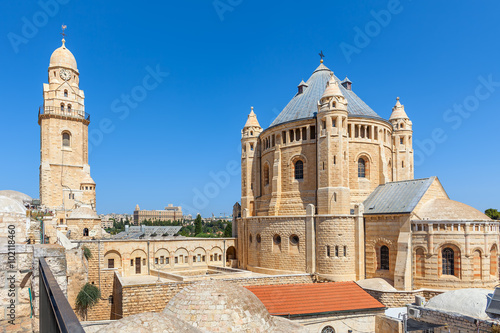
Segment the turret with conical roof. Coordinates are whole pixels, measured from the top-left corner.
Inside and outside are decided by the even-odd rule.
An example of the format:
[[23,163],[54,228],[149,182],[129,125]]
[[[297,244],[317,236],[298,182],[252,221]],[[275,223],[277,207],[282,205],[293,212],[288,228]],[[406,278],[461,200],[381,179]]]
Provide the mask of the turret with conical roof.
[[242,211],[248,209],[250,216],[254,215],[254,203],[255,193],[258,193],[258,189],[260,182],[256,180],[259,179],[258,169],[256,166],[256,161],[255,157],[259,156],[259,148],[258,144],[259,136],[262,132],[262,128],[259,123],[253,107],[251,107],[251,111],[243,128],[242,133],[241,146],[242,144],[242,160],[241,164],[242,174],[242,182],[241,186],[242,190],[242,200],[241,205]]
[[414,170],[413,165],[414,161],[412,145],[412,123],[405,111],[404,105],[400,104],[400,98],[398,97],[395,105],[392,109],[392,113],[389,120],[393,126],[393,131],[392,135],[394,148],[393,152],[395,164],[391,167],[393,168],[394,181],[400,181],[414,179]]
[[320,128],[317,147],[318,162],[318,214],[348,214],[350,210],[350,202],[349,177],[344,177],[344,173],[348,172],[348,151],[349,141],[347,137],[348,107],[348,102],[341,90],[339,82],[332,73],[324,91],[318,103],[317,128]]

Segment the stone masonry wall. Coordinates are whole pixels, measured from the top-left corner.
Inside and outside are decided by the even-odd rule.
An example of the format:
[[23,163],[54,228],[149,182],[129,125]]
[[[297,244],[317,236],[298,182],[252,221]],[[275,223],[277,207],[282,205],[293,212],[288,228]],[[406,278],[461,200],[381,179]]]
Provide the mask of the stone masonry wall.
[[424,322],[445,325],[434,329],[434,333],[463,332],[474,332],[483,333],[492,332],[492,327],[497,325],[495,322],[486,320],[478,320],[478,319],[463,315],[449,313],[433,309],[423,307],[411,306],[410,308],[418,309],[420,313],[420,317],[412,319]]
[[365,291],[380,302],[385,306],[389,308],[398,307],[403,307],[407,305],[415,302],[415,296],[419,296],[424,297],[427,301],[431,298],[444,292],[440,290],[431,290],[423,289],[411,291],[382,291],[363,288]]

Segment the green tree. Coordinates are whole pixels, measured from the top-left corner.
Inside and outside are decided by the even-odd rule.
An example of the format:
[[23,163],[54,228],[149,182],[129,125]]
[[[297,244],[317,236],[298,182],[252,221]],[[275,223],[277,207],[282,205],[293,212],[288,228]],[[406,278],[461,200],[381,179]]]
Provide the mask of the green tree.
[[225,229],[224,228],[224,232],[223,237],[232,237],[232,223],[230,222],[228,222]]
[[101,296],[100,290],[94,285],[90,283],[86,283],[81,289],[77,296],[75,301],[76,309],[81,316],[86,320],[87,314],[88,309],[96,305],[99,300]]
[[500,211],[499,213],[497,209],[494,209],[490,208],[485,211],[485,214],[492,219],[497,220],[499,220],[500,218]]
[[195,230],[194,232],[195,236],[201,233],[202,233],[202,219],[200,214],[198,214],[195,220]]

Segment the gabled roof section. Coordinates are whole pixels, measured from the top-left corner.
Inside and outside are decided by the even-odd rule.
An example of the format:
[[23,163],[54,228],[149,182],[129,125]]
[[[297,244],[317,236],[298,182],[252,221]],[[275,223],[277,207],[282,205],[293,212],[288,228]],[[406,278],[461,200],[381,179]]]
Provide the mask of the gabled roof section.
[[431,177],[429,178],[419,179],[386,183],[378,186],[364,202],[364,215],[389,214],[398,214],[411,213],[415,208],[436,178],[437,177]]
[[378,309],[385,309],[385,306],[370,295],[354,282],[348,282],[318,283],[300,284],[278,285],[256,286],[249,286],[245,287],[256,295],[265,306],[271,315],[289,315],[293,316],[308,315],[345,311],[358,311]]
[[[271,124],[270,127],[296,120],[312,118],[317,111],[317,105],[333,72],[323,64],[320,64],[310,77],[306,83],[308,87],[304,87],[303,93],[295,95],[292,99]],[[341,91],[348,103],[348,112],[350,116],[356,116],[383,119],[377,114],[351,90],[347,89],[341,85],[341,81],[334,75],[335,79],[338,83]]]

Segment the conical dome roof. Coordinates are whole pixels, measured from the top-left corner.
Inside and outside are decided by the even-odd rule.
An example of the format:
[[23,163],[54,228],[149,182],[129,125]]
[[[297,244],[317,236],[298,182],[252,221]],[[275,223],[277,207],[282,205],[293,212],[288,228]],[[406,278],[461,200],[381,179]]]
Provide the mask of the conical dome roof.
[[317,106],[327,87],[327,85],[333,74],[333,79],[337,82],[338,87],[348,104],[347,109],[349,115],[352,116],[383,119],[375,112],[351,90],[347,89],[340,84],[341,81],[336,77],[328,67],[321,63],[316,69],[306,83],[307,87],[305,86],[302,93],[297,93],[271,124],[270,127],[289,122],[304,119],[313,118],[317,111]]
[[62,42],[63,42],[62,46],[56,49],[51,55],[49,67],[63,67],[72,69],[77,71],[77,64],[76,60],[74,56],[69,49],[67,49],[65,45],[65,41],[63,38]]

